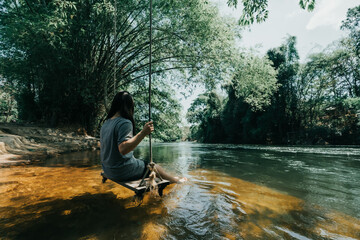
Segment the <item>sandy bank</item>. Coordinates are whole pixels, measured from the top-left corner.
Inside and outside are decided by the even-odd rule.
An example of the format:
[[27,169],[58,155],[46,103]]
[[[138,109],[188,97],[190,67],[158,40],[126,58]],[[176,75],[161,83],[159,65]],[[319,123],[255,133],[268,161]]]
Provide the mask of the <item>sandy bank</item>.
[[54,156],[61,153],[86,150],[95,150],[99,148],[99,139],[85,134],[80,134],[73,131],[65,130],[54,128],[48,128],[36,126],[25,126],[14,124],[8,124],[0,123],[0,166],[3,166],[17,164],[25,164],[37,159]]

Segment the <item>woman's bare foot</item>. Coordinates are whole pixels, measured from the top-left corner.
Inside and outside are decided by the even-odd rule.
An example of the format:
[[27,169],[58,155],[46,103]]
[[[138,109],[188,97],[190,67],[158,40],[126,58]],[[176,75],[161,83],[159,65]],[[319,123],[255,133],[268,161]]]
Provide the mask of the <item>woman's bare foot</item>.
[[163,168],[156,164],[155,167],[157,171],[157,174],[162,177],[162,178],[170,181],[170,183],[174,183],[181,184],[187,181],[188,179],[185,177],[180,178],[178,177],[174,177],[166,172],[165,172]]
[[189,180],[185,177],[180,178],[178,177],[174,177],[177,181],[174,183],[180,184],[184,183]]

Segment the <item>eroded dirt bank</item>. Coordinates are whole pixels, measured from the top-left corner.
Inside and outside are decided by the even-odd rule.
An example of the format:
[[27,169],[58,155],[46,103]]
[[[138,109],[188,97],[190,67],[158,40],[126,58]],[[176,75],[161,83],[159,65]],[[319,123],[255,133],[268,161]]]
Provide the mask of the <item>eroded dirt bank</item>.
[[0,166],[14,165],[19,164],[24,164],[44,158],[54,156],[61,153],[93,149],[94,150],[99,149],[99,139],[80,132],[54,128],[50,128],[35,126],[26,126],[14,124],[8,124],[0,123]]

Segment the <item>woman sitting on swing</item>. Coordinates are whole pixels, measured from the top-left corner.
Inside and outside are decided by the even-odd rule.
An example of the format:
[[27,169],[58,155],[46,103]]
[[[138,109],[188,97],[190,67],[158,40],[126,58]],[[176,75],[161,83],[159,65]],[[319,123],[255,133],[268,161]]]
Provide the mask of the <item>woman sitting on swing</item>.
[[[144,175],[146,173],[148,162],[137,159],[133,156],[133,151],[142,140],[154,130],[153,122],[147,122],[139,133],[135,135],[135,125],[133,116],[134,112],[134,102],[132,97],[128,91],[122,91],[116,94],[112,102],[111,108],[107,116],[106,120],[102,126],[100,131],[101,155],[102,168],[107,178],[116,181],[129,181],[141,179]],[[157,163],[155,166],[157,172],[162,178],[170,181],[170,183],[182,183],[188,180],[184,177],[182,178],[174,177],[165,172]]]

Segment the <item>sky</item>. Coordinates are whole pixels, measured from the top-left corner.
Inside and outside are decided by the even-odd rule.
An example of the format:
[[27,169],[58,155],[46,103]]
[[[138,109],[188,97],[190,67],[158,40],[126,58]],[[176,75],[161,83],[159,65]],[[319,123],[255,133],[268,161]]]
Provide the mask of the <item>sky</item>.
[[[242,39],[238,41],[239,46],[247,48],[253,48],[257,50],[260,55],[264,55],[268,49],[280,46],[284,41],[288,35],[297,36],[297,47],[300,58],[300,62],[306,62],[306,57],[312,53],[319,52],[332,42],[348,34],[340,29],[341,21],[345,19],[348,8],[352,8],[360,4],[360,0],[317,0],[314,11],[309,12],[300,8],[298,4],[299,0],[268,0],[269,17],[265,22],[258,24],[254,24],[250,26],[250,30],[244,30],[242,33]],[[238,19],[241,14],[241,7],[234,9],[228,7],[225,0],[212,0],[212,2],[218,6],[221,15],[227,16],[231,16]],[[187,98],[181,97],[180,101],[183,107],[183,115],[185,116],[187,109],[190,107],[191,103],[203,89],[199,88],[194,91],[194,94]],[[186,121],[182,122],[187,125]]]
[[[297,37],[297,48],[299,52],[301,62],[306,62],[306,56],[313,52],[318,52],[328,45],[332,42],[346,35],[346,32],[340,30],[341,21],[345,19],[347,10],[360,4],[360,0],[317,0],[314,11],[309,12],[300,8],[298,4],[299,0],[268,0],[269,18],[264,22],[259,24],[255,24],[250,27],[250,31],[243,31],[242,35],[242,39],[239,43],[240,46],[249,48],[251,47],[262,46],[257,48],[261,54],[265,54],[268,49],[279,46],[284,40],[288,34]],[[235,9],[229,8],[224,0],[214,0],[213,2],[217,5],[222,15],[232,16],[238,19],[241,13],[241,8]]]

